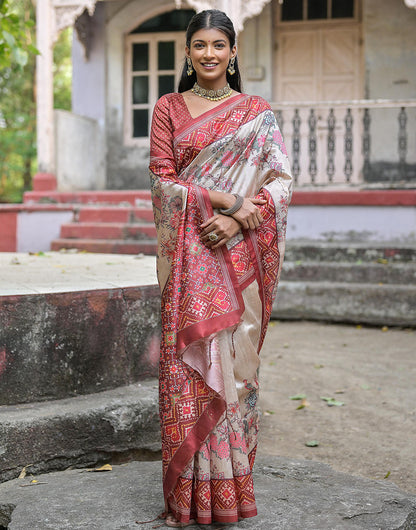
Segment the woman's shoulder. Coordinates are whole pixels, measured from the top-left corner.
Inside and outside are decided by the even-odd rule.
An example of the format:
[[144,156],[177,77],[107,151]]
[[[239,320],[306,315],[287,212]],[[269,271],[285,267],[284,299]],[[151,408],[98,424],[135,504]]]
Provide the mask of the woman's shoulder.
[[261,110],[271,110],[271,107],[269,102],[262,97],[257,95],[251,95],[245,94],[249,99],[250,105],[251,107],[255,107],[256,108],[260,111]]
[[176,102],[182,98],[182,94],[175,92],[171,93],[169,93],[165,94],[159,98],[159,99],[156,103],[156,107],[168,107],[170,106],[172,102]]

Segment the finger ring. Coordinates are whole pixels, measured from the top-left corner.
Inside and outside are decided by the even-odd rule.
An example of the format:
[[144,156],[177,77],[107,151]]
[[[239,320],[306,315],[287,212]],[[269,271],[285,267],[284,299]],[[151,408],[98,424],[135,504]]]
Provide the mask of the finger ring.
[[219,239],[218,235],[214,232],[212,232],[208,234],[208,237],[211,242],[214,242],[218,240]]

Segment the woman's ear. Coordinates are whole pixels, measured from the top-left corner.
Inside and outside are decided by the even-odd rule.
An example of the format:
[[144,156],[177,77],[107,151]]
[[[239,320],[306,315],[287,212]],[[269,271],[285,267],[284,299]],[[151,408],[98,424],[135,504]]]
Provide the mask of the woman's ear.
[[189,58],[190,56],[190,50],[186,45],[185,50],[186,58]]
[[237,47],[238,46],[234,45],[231,50],[231,57],[236,57],[237,53]]

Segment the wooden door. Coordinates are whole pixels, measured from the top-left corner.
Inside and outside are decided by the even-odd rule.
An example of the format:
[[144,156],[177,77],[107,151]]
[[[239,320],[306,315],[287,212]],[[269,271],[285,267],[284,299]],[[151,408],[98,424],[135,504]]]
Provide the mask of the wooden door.
[[[277,47],[275,75],[275,89],[274,100],[278,102],[323,102],[344,100],[349,101],[362,97],[361,53],[360,28],[358,23],[334,24],[323,23],[321,26],[304,24],[278,26],[277,35]],[[309,107],[316,108],[316,176],[311,175],[309,154],[310,110],[306,108],[300,111],[301,126],[300,153],[301,174],[298,182],[304,184],[310,182],[316,184],[327,182],[328,152],[328,112],[321,112],[316,104]],[[334,163],[335,167],[334,182],[345,182],[345,161],[344,150],[346,126],[345,121],[346,111],[336,111]],[[354,139],[352,161],[353,170],[352,181],[358,180],[361,167],[361,151],[357,142],[360,136],[360,123],[358,115],[353,115],[352,135]],[[292,117],[289,110],[285,117],[285,139],[290,152],[292,135],[291,125]]]

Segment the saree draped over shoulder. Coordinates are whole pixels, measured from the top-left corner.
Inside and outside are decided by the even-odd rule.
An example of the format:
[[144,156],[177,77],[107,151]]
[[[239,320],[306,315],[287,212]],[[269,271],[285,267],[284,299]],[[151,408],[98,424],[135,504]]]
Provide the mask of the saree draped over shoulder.
[[[252,473],[257,443],[258,423],[257,409],[259,352],[266,332],[283,257],[287,210],[291,192],[290,168],[282,138],[269,104],[260,97],[237,94],[199,117],[192,118],[181,94],[168,94],[159,100],[154,110],[151,135],[150,169],[154,215],[158,236],[157,270],[162,296],[162,327],[160,369],[160,413],[162,436],[163,485],[166,508],[182,523],[194,518],[200,523],[229,522],[256,515]],[[257,230],[242,230],[224,246],[216,250],[208,249],[200,239],[200,225],[214,214],[207,189],[266,199],[266,203],[260,207],[264,221]]]

